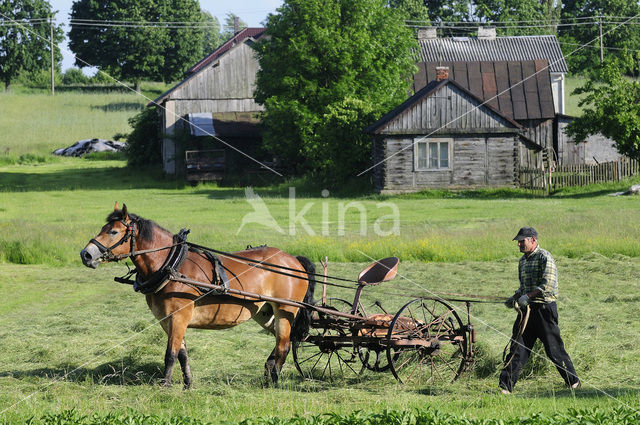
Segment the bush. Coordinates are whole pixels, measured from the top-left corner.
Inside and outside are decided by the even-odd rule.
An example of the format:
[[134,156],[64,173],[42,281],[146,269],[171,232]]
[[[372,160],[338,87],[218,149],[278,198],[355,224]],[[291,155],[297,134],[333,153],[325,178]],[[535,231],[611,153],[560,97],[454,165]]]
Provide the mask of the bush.
[[66,85],[81,85],[88,84],[90,80],[88,76],[84,75],[84,74],[80,69],[76,68],[70,68],[62,75],[62,83]]
[[[20,83],[29,88],[46,89],[51,87],[51,70],[42,70],[29,73],[22,73],[18,79]],[[62,76],[59,72],[55,72],[54,77],[54,84],[57,86],[62,84]]]
[[136,167],[162,164],[161,144],[161,140],[159,132],[160,122],[156,107],[151,108],[146,108],[136,115],[129,119],[129,123],[134,130],[126,136],[127,144],[126,153],[128,165],[132,167]]

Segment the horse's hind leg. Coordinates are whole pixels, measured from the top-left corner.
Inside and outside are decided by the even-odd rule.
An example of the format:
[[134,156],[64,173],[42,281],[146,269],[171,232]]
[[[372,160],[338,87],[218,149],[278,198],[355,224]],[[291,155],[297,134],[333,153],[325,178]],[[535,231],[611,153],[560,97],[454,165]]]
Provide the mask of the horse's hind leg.
[[293,321],[295,314],[290,307],[286,310],[282,308],[278,309],[274,309],[274,323],[276,342],[276,346],[267,360],[265,364],[265,378],[267,385],[270,383],[276,384],[278,380],[280,372],[290,349],[290,334]]
[[178,353],[178,359],[180,363],[182,371],[184,388],[187,389],[191,387],[192,381],[192,375],[188,361],[188,357],[186,345],[183,339],[180,349]]

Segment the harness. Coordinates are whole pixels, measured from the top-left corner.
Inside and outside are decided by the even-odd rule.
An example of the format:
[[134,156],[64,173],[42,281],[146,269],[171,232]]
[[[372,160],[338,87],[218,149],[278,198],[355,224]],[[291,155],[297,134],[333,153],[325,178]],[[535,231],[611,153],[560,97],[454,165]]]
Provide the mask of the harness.
[[[189,230],[181,229],[179,233],[173,236],[173,242],[172,246],[135,252],[134,246],[135,222],[126,223],[121,221],[127,228],[125,235],[111,247],[107,248],[94,239],[90,241],[96,245],[102,254],[103,258],[109,261],[118,261],[123,258],[136,256],[141,254],[170,248],[170,251],[162,266],[144,281],[134,268],[123,276],[113,278],[116,282],[133,285],[134,291],[144,294],[156,293],[163,289],[174,276],[182,276],[178,271],[186,259],[188,252],[193,250],[186,241]],[[205,256],[212,265],[214,274],[212,282],[217,282],[224,287],[223,291],[217,291],[213,294],[226,294],[229,288],[229,281],[224,268],[217,256],[205,251]],[[131,243],[130,253],[122,255],[113,255],[112,250],[128,241]],[[135,274],[135,280],[130,279]]]

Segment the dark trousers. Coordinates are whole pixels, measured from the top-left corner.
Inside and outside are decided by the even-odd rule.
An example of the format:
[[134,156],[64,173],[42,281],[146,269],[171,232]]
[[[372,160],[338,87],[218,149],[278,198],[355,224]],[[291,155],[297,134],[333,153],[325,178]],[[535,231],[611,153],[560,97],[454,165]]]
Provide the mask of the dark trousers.
[[[535,341],[539,338],[544,346],[546,354],[553,363],[567,385],[571,385],[579,381],[571,360],[565,349],[560,334],[556,302],[545,304],[532,303],[528,323],[521,337],[511,341],[510,352],[506,360],[507,366],[501,371],[499,384],[501,388],[511,391],[517,381],[521,371],[528,360]],[[514,324],[512,335],[516,335],[519,328],[519,320],[517,319]]]

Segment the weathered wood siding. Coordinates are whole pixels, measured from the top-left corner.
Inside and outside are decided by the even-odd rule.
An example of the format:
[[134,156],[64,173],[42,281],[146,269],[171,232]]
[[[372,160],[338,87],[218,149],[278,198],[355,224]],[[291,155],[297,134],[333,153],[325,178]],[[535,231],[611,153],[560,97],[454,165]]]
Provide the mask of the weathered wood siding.
[[457,134],[429,138],[424,141],[450,141],[453,145],[450,168],[445,170],[415,170],[415,159],[414,136],[387,136],[374,142],[374,155],[376,163],[387,157],[384,165],[378,165],[379,169],[374,171],[374,184],[376,189],[387,192],[402,191],[413,191],[425,188],[464,188],[490,186],[515,186],[519,144],[518,137],[512,134],[503,136],[463,135]]
[[438,129],[460,129],[458,130],[513,128],[513,125],[487,108],[479,107],[480,103],[453,85],[445,85],[435,93],[419,101],[407,109],[383,129],[381,134],[415,134],[426,133]]
[[570,138],[565,133],[566,126],[572,121],[572,117],[562,116],[557,119],[558,132],[557,130],[557,156],[559,165],[593,164],[606,162],[615,161],[623,157],[617,150],[613,141],[600,134],[593,135],[588,137],[586,142],[580,143],[576,143]]
[[546,120],[522,120],[518,122],[524,127],[525,136],[531,140],[544,148],[548,148],[549,149],[553,147],[554,131],[553,119]]
[[253,99],[256,78],[259,65],[252,48],[246,43],[240,43],[222,56],[205,70],[197,74],[175,90],[171,95],[172,100],[207,100],[226,99],[230,100],[241,99]]

